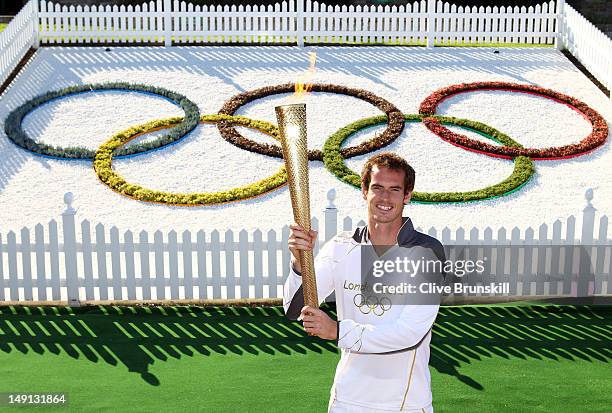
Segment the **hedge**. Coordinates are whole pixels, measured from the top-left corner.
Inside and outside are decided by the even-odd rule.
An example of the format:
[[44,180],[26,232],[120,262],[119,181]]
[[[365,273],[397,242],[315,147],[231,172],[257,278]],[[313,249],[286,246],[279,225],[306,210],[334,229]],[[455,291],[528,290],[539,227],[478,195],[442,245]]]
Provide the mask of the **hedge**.
[[[148,189],[128,182],[111,168],[114,151],[141,135],[154,130],[167,128],[180,123],[183,118],[175,117],[170,119],[158,120],[130,128],[115,135],[95,152],[94,169],[100,181],[116,192],[126,196],[140,201],[182,206],[193,206],[218,204],[247,199],[264,194],[285,184],[288,179],[284,165],[272,176],[247,185],[223,191],[203,193],[172,193]],[[214,123],[225,122],[258,130],[277,140],[279,139],[278,130],[275,126],[267,122],[255,120],[240,116],[217,115],[205,115],[200,118],[200,123]]]
[[[384,132],[372,139],[355,146],[342,149],[342,155],[347,158],[368,153],[388,145],[400,135],[404,126],[403,115],[397,107],[388,101],[366,90],[331,84],[323,84],[313,83],[309,91],[341,94],[354,97],[365,101],[377,107],[387,115],[388,125]],[[264,87],[239,94],[233,97],[224,104],[219,113],[228,115],[232,115],[241,107],[248,103],[270,95],[295,92],[295,83],[284,84]],[[279,145],[264,144],[251,140],[241,135],[230,125],[221,122],[218,127],[222,137],[231,143],[243,149],[270,156],[282,158],[282,149]],[[308,156],[309,160],[323,160],[323,154],[321,150],[309,150]]]
[[[519,156],[514,159],[514,169],[511,175],[500,183],[474,191],[458,192],[412,192],[411,202],[422,203],[441,203],[474,201],[488,199],[506,195],[517,190],[526,183],[535,172],[535,165],[529,157]],[[361,188],[361,177],[346,166],[340,149],[343,142],[351,135],[365,128],[386,122],[385,116],[376,116],[357,121],[342,128],[336,132],[324,143],[324,161],[326,168],[342,181],[357,188]],[[502,132],[481,123],[464,119],[443,116],[405,115],[404,122],[424,122],[428,120],[433,120],[446,124],[459,126],[476,132],[499,143],[520,147],[520,145]]]
[[541,148],[532,148],[514,147],[510,145],[496,146],[466,137],[468,136],[455,133],[434,121],[425,124],[429,129],[444,139],[457,145],[494,156],[511,159],[517,156],[527,156],[535,160],[560,159],[578,156],[593,150],[605,143],[608,135],[608,126],[604,118],[596,111],[583,102],[570,96],[562,94],[553,90],[531,85],[502,82],[477,82],[471,83],[458,84],[445,87],[436,91],[423,100],[418,111],[423,115],[434,115],[438,105],[445,99],[456,94],[480,90],[501,90],[532,94],[548,98],[567,105],[579,113],[592,124],[592,132],[580,142],[557,147]]
[[62,147],[34,141],[24,130],[22,126],[23,119],[34,110],[45,104],[57,99],[78,94],[112,90],[129,91],[151,94],[164,97],[183,109],[185,116],[170,132],[151,141],[139,143],[122,148],[116,152],[116,156],[126,156],[144,153],[162,147],[180,140],[197,126],[200,113],[196,104],[184,96],[166,89],[146,85],[121,82],[108,83],[88,84],[69,87],[45,93],[29,100],[9,113],[5,123],[5,132],[11,141],[20,147],[36,154],[63,159],[93,159],[96,151],[83,147]]

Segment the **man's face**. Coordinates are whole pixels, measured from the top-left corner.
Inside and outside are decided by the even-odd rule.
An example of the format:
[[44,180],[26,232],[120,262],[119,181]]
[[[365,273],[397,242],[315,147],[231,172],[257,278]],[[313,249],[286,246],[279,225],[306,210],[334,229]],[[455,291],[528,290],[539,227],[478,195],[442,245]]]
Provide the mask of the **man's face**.
[[372,169],[370,184],[368,188],[362,188],[363,198],[367,201],[368,207],[368,216],[378,223],[389,223],[401,219],[404,204],[410,201],[411,192],[404,194],[404,171],[391,169],[374,165]]

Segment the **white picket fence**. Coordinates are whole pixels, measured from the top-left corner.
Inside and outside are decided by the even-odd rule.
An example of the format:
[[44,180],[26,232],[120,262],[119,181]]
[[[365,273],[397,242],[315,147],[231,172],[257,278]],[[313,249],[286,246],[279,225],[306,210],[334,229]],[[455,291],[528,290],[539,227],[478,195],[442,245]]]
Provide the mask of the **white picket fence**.
[[64,6],[43,0],[30,0],[0,36],[0,84],[6,81],[12,71],[28,50],[41,44],[103,44],[116,43],[177,45],[182,44],[214,44],[219,42],[241,44],[325,44],[334,43],[375,44],[379,43],[425,45],[429,47],[439,45],[497,43],[542,44],[555,44],[557,48],[567,48],[608,90],[612,89],[612,41],[562,0],[553,0],[531,7],[463,7],[436,0],[423,0],[402,6],[330,6],[310,0],[283,1],[272,6],[201,6],[177,0],[156,0],[136,6]]
[[[562,41],[564,47],[586,67],[608,90],[612,92],[612,45],[612,40],[569,5],[566,5],[563,17],[562,24],[564,28],[563,32]],[[612,100],[612,94],[611,92],[610,97]]]
[[161,42],[167,34],[164,26],[168,11],[164,9],[162,0],[153,1],[136,6],[121,7],[108,5],[92,6],[64,6],[44,1],[40,1],[38,16],[40,26],[39,35],[42,44],[52,44],[57,42],[74,44],[83,43],[129,42],[146,44],[153,42]]
[[525,7],[471,7],[459,7],[438,1],[434,7],[431,16],[433,23],[428,33],[428,42],[452,43],[507,43],[530,44],[552,44],[558,41],[557,37],[558,29],[558,18],[564,5],[563,1],[556,2],[552,1],[540,5]]
[[39,46],[38,39],[38,31],[36,26],[37,14],[35,9],[38,5],[37,1],[30,0],[12,20],[8,26],[0,33],[0,85],[4,83],[31,47],[37,48]]
[[241,6],[200,6],[174,0],[171,13],[172,27],[169,39],[165,38],[166,43],[190,44],[213,43],[297,43],[301,37],[299,33],[296,7],[294,1],[278,3],[274,5],[262,6]]
[[[177,300],[244,299],[281,297],[283,284],[289,269],[290,255],[287,246],[289,231],[286,226],[280,231],[227,231],[223,234],[215,230],[207,234],[204,230],[162,233],[122,231],[113,226],[110,230],[99,224],[94,227],[87,219],[76,225],[76,212],[71,205],[71,194],[66,194],[68,206],[62,216],[60,229],[57,221],[51,220],[46,227],[39,223],[33,230],[24,227],[18,234],[13,231],[0,235],[0,302],[49,301],[86,302],[128,300]],[[600,249],[591,257],[593,278],[587,289],[595,295],[612,295],[612,268],[611,264],[612,242],[608,237],[608,218],[604,215],[599,218],[596,236],[595,211],[590,202],[582,212],[581,235],[577,238],[575,217],[571,216],[564,222],[557,220],[550,229],[545,223],[536,229],[500,228],[495,232],[489,227],[480,232],[477,228],[456,230],[429,228],[427,233],[441,240],[445,246],[458,245],[480,246],[484,249],[493,246],[522,246],[533,249],[538,246],[582,245]],[[555,258],[543,254],[536,259],[511,257],[509,252],[497,256],[494,271],[499,280],[518,274],[523,274],[510,288],[513,296],[535,298],[539,295],[570,296],[576,293],[576,285],[548,285],[537,289],[532,281],[547,268],[555,267]],[[336,235],[340,223],[342,231],[352,231],[354,221],[348,217],[339,222],[337,209],[330,194],[330,204],[324,212],[321,242],[325,242]],[[567,268],[574,268],[577,258],[558,256]],[[319,221],[313,217],[313,228],[318,229]]]
[[331,6],[311,0],[284,1],[273,5],[201,6],[177,0],[157,0],[138,6],[64,6],[41,0],[39,14],[41,43],[65,43],[134,42],[138,43],[163,42],[167,46],[177,43],[291,43],[383,43],[416,44],[481,43],[485,42],[506,43],[553,44],[559,37],[557,23],[564,1],[549,1],[537,6],[523,7],[464,7],[433,0],[422,0],[403,6]]

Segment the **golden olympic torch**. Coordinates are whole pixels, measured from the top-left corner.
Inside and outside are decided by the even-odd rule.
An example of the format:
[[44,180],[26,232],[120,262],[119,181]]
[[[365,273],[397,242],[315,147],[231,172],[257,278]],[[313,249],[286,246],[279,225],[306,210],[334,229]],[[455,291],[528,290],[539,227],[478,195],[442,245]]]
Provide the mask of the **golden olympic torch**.
[[[311,228],[311,222],[309,192],[308,159],[306,118],[306,104],[299,103],[279,106],[275,107],[280,134],[283,155],[288,177],[288,181],[293,212],[295,222],[309,232]],[[313,252],[311,251],[298,250],[300,263],[304,298],[304,304],[317,309],[318,303]]]

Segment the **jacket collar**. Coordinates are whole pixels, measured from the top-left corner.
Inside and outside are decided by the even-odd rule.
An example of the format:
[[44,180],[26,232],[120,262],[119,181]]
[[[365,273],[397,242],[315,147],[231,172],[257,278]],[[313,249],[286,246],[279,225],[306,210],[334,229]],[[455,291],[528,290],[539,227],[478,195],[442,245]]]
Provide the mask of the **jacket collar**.
[[[397,236],[396,241],[398,245],[403,245],[410,244],[416,235],[416,231],[410,218],[408,217],[402,217],[402,226],[401,226]],[[368,228],[366,224],[365,226],[357,228],[354,233],[353,236],[354,241],[360,244],[369,244],[370,242],[368,232]]]
[[397,237],[396,241],[398,245],[403,245],[410,244],[416,235],[416,231],[410,218],[408,217],[403,217],[403,222]]

